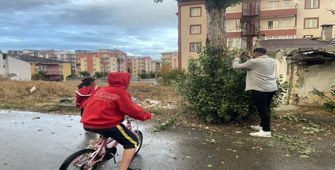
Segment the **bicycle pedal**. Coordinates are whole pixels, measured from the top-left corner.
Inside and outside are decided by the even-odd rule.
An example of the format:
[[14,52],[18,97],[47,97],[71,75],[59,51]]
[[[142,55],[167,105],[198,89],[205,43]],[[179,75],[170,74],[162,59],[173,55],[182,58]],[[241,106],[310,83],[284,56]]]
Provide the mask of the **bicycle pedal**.
[[106,153],[104,159],[104,160],[108,160],[112,158],[116,159],[114,158],[116,157],[114,157],[117,150],[115,147],[111,147],[113,148],[107,148]]

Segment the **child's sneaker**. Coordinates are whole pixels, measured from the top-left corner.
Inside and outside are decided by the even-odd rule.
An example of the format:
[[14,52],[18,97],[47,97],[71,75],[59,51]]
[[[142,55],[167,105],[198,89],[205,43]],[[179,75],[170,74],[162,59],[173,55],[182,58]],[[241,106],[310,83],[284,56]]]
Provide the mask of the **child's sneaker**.
[[249,133],[249,135],[256,137],[271,137],[271,132],[270,131],[266,131],[260,130],[260,131],[253,133]]

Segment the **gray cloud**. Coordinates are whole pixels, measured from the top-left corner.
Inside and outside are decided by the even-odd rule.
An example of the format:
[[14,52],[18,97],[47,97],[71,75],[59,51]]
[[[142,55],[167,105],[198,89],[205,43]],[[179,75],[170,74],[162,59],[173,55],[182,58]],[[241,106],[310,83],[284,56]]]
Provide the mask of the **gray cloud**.
[[12,0],[10,1],[0,2],[0,42],[1,50],[29,48],[40,49],[48,48],[77,50],[75,49],[85,49],[92,50],[100,48],[117,48],[131,54],[146,56],[159,57],[161,52],[168,50],[173,51],[177,49],[177,16],[174,14],[178,11],[176,1],[167,0],[162,3],[156,4],[151,0],[136,1],[134,0],[49,0]]

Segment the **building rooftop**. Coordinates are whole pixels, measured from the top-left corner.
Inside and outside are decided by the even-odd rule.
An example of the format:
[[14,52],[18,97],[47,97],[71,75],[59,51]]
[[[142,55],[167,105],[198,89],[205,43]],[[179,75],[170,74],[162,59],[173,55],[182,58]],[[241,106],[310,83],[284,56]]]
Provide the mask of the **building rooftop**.
[[69,63],[67,62],[58,60],[43,58],[33,56],[25,55],[18,55],[16,56],[12,56],[14,57],[21,60],[26,61],[44,62],[45,63]]
[[318,39],[309,39],[303,38],[305,39],[284,39],[264,40],[260,40],[259,43],[262,47],[267,49],[269,51],[275,51],[275,52],[281,49],[289,48],[292,49],[315,49],[329,47],[335,44],[335,38],[333,38],[331,42],[316,40]]

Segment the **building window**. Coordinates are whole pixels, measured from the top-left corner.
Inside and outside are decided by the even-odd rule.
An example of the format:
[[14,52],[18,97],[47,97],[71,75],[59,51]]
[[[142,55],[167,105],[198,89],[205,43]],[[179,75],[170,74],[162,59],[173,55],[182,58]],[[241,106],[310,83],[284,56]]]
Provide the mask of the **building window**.
[[193,17],[200,17],[201,15],[201,7],[193,7],[191,8],[190,9],[190,16]]
[[291,27],[291,21],[289,20],[284,20],[283,23],[283,28],[286,29],[290,29]]
[[281,36],[266,36],[265,38],[266,40],[273,39],[294,39],[297,37],[294,35],[285,35]]
[[319,8],[319,0],[305,0],[305,8],[308,9]]
[[284,0],[284,7],[291,7],[291,0]]
[[190,52],[200,52],[201,48],[201,42],[191,42],[190,45]]
[[201,25],[191,25],[190,28],[190,34],[201,34]]
[[58,65],[58,70],[62,70],[63,68],[63,66],[62,65]]
[[269,1],[268,4],[268,8],[271,9],[278,8],[279,6],[279,1]]
[[235,47],[239,48],[241,45],[241,38],[229,38],[228,37],[227,42],[228,47],[237,48]]
[[305,18],[305,27],[303,28],[308,29],[314,29],[318,28],[318,18]]
[[280,22],[276,21],[268,21],[268,30],[277,29],[278,27],[278,23]]
[[43,69],[46,70],[48,69],[48,65],[43,65]]

